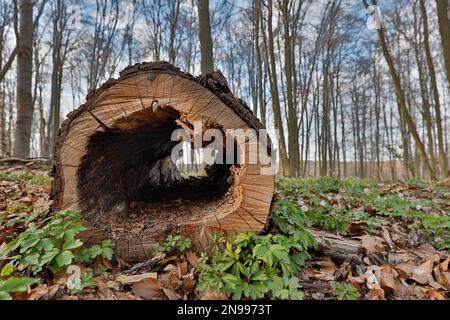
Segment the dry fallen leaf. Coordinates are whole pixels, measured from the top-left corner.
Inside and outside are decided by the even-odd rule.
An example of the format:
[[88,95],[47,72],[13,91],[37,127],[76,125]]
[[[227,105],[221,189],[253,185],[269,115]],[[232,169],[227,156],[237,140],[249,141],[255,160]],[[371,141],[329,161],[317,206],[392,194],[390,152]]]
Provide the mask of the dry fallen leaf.
[[133,285],[132,290],[133,294],[142,298],[146,300],[158,300],[167,298],[165,293],[164,293],[162,284],[156,279],[152,278],[147,278],[138,282]]
[[205,293],[201,293],[199,300],[228,300],[228,296],[227,298],[226,294],[219,294],[213,291],[209,291]]
[[175,269],[177,269],[177,267],[173,264],[169,264],[162,270],[165,272],[169,272]]
[[176,268],[170,270],[170,272],[164,275],[165,276],[161,278],[164,279],[163,283],[169,288],[173,290],[178,290],[180,287],[182,283],[178,276],[178,268],[174,267]]
[[445,272],[442,272],[441,269],[441,265],[437,265],[433,270],[434,277],[439,285],[440,285],[446,289],[450,289],[450,284],[446,276],[445,277]]
[[448,300],[444,295],[439,292],[429,289],[431,290],[427,290],[426,293],[427,297],[431,300]]
[[182,298],[178,293],[173,290],[166,288],[163,289],[163,290],[166,295],[167,296],[169,300],[181,300]]
[[370,292],[365,295],[364,299],[369,300],[385,300],[385,294],[382,288],[372,288]]
[[336,270],[336,265],[330,260],[332,259],[328,259],[323,261],[318,261],[314,262],[314,264],[319,266],[322,273],[324,273],[332,275],[334,274]]
[[196,269],[198,269],[200,264],[199,258],[197,256],[194,252],[190,251],[186,253],[186,259],[189,264]]
[[336,265],[329,259],[321,261],[314,261],[313,260],[312,265],[318,266],[320,270],[311,269],[307,269],[305,272],[308,277],[313,279],[325,281],[334,281],[335,279],[334,275],[336,271]]
[[361,247],[366,250],[366,253],[369,254],[376,255],[381,254],[387,251],[387,249],[384,243],[385,242],[382,238],[375,236],[369,235],[365,235],[361,237]]
[[410,278],[413,274],[414,270],[418,267],[417,266],[411,263],[401,263],[396,266],[395,267],[398,272],[399,272],[401,277],[407,279],[405,278]]
[[433,259],[428,259],[413,271],[413,273],[410,278],[411,279],[421,284],[427,284],[431,281],[434,281],[431,274],[433,270]]
[[436,251],[434,247],[427,243],[427,244],[422,245],[419,247],[412,249],[411,251],[422,259],[428,258],[430,256],[436,253]]
[[389,265],[386,264],[380,268],[380,282],[381,288],[388,292],[395,292],[397,289],[397,283],[396,279],[397,275],[396,271]]
[[326,281],[334,281],[335,279],[333,275],[327,273],[323,273],[319,271],[312,269],[307,269],[305,272],[307,276],[311,279]]
[[49,287],[45,284],[39,284],[36,288],[32,289],[32,291],[34,294],[34,300],[38,300],[42,298],[43,296],[47,295],[49,291]]
[[386,227],[382,227],[383,233],[383,237],[385,241],[388,245],[391,250],[392,250],[396,247],[395,246],[392,240],[389,232]]
[[186,275],[183,279],[183,283],[182,287],[185,294],[186,294],[192,291],[195,287],[195,283],[193,277],[194,279],[194,274],[188,274],[190,275]]
[[143,299],[130,293],[118,291],[114,290],[114,299],[117,300],[143,300]]
[[188,268],[187,262],[185,261],[181,261],[183,262],[177,262],[178,274],[179,279],[182,279],[183,276],[187,274]]

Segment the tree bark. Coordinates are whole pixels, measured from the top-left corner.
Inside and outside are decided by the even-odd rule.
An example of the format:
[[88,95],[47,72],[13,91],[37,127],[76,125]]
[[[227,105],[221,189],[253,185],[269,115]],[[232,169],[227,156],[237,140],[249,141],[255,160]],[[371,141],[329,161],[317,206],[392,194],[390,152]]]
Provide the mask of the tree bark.
[[32,0],[21,0],[19,3],[20,25],[19,31],[20,35],[18,47],[17,62],[17,115],[15,136],[14,142],[13,155],[17,157],[25,158],[29,157],[30,151],[31,128],[33,115],[32,94],[32,76],[33,62],[32,58],[33,52],[33,48],[32,44],[33,38],[33,4]]
[[204,74],[210,73],[214,70],[213,55],[213,46],[211,33],[211,29],[209,9],[209,0],[198,0],[199,29],[199,36],[201,52],[201,73]]
[[263,94],[263,70],[260,45],[259,34],[261,29],[261,25],[260,21],[261,17],[261,0],[257,0],[255,3],[255,49],[257,61],[257,85],[259,105],[260,120],[265,127],[266,125],[266,106]]
[[282,0],[282,15],[284,31],[284,58],[286,85],[286,89],[288,116],[287,120],[288,124],[288,135],[289,158],[289,175],[292,177],[297,177],[299,173],[299,163],[300,165],[299,152],[298,125],[297,112],[294,102],[293,74],[292,59],[292,41],[290,31],[289,2],[288,0]]
[[449,6],[449,0],[436,0],[437,10],[439,29],[441,36],[442,45],[443,49],[444,61],[447,77],[448,82],[450,86],[450,29]]
[[[432,92],[433,92],[435,113],[436,113],[436,122],[438,143],[439,157],[439,170],[441,178],[446,178],[447,176],[448,167],[443,136],[442,121],[441,111],[440,100],[436,77],[436,74],[430,48],[429,37],[428,19],[426,10],[425,5],[425,0],[419,0],[421,13],[423,18],[424,36],[424,46],[426,58],[430,76]],[[444,54],[449,54],[448,52]],[[450,25],[447,26],[450,28]],[[450,37],[448,40],[450,41]],[[448,49],[450,50],[450,46]]]
[[267,60],[269,61],[270,67],[268,65],[269,75],[270,88],[272,100],[272,107],[274,115],[275,125],[275,129],[278,130],[278,134],[279,150],[281,166],[284,175],[289,175],[288,169],[289,163],[289,158],[288,160],[284,131],[282,122],[281,111],[279,96],[275,54],[274,43],[272,20],[273,12],[273,4],[272,0],[268,0],[268,15],[267,20],[268,38],[268,42],[266,46],[268,56]]

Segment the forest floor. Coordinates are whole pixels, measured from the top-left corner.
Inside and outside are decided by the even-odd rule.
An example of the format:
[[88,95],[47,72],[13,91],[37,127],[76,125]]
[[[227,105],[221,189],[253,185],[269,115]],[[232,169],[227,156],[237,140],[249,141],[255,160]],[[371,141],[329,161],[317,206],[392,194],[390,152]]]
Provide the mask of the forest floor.
[[[2,166],[0,171],[0,299],[219,299],[257,297],[284,299],[428,299],[450,300],[450,181],[433,183],[418,181],[381,183],[369,180],[324,178],[316,179],[282,179],[277,182],[278,198],[267,235],[260,236],[244,233],[231,239],[218,236],[213,240],[217,243],[223,242],[209,253],[212,257],[190,250],[190,239],[182,239],[175,235],[168,236],[166,242],[155,248],[155,256],[150,260],[133,266],[112,257],[111,243],[107,242],[87,248],[76,237],[82,230],[77,213],[61,214],[54,218],[48,214],[51,179],[48,175],[48,168],[28,166]],[[345,245],[346,241],[357,246],[357,251],[343,258],[333,254],[326,248],[332,244],[320,236],[333,237]],[[67,274],[65,268],[70,265],[80,266],[81,278],[73,278],[73,273]],[[248,262],[242,253],[249,250],[252,261]],[[271,278],[268,290],[261,286]],[[306,251],[296,243],[292,244],[292,239],[302,244]],[[265,246],[258,261],[258,250]],[[288,265],[294,257],[296,267]]]

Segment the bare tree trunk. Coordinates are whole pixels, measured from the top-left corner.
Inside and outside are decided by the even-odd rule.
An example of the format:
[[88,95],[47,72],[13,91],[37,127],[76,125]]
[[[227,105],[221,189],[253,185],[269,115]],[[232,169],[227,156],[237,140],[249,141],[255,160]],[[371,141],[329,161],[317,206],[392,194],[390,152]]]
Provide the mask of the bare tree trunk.
[[436,0],[437,10],[439,29],[440,31],[443,50],[445,67],[447,75],[447,79],[450,86],[450,27],[449,8],[449,4],[448,0]]
[[4,157],[6,153],[6,146],[7,148],[6,141],[6,110],[5,99],[5,95],[3,91],[2,92],[3,88],[0,88],[0,157]]
[[289,24],[290,24],[289,13],[289,0],[283,0],[282,5],[282,12],[284,32],[284,58],[286,85],[288,117],[287,119],[288,125],[289,168],[289,173],[291,177],[297,177],[299,173],[299,165],[300,163],[299,156],[298,124],[296,105],[294,105],[293,88],[293,83],[292,52],[292,42]]
[[[421,34],[421,30],[418,21],[418,17],[415,13],[414,18],[414,25],[413,23],[414,36],[413,41],[410,41],[414,53],[419,79],[420,93],[422,97],[422,116],[427,135],[427,142],[429,154],[430,159],[433,170],[436,170],[436,166],[434,146],[433,140],[432,121],[430,106],[430,101],[428,93],[428,88],[427,84],[425,71],[424,71],[422,58],[420,50],[420,46],[422,42]],[[409,92],[411,92],[411,81],[408,81],[410,88]]]
[[210,73],[214,70],[213,55],[213,46],[211,33],[211,29],[209,9],[209,0],[198,0],[199,27],[199,36],[201,52],[201,73],[204,74]]
[[33,62],[32,58],[33,50],[32,42],[33,38],[33,4],[32,0],[21,0],[19,4],[20,24],[20,34],[17,58],[17,117],[13,153],[14,157],[25,158],[29,157],[30,149],[31,130],[33,114],[32,95],[32,76]]
[[[439,93],[437,85],[436,75],[433,60],[431,54],[430,46],[429,41],[429,36],[428,19],[424,0],[419,0],[420,6],[421,11],[423,19],[424,44],[425,54],[430,76],[431,83],[431,87],[433,94],[435,104],[434,104],[436,116],[436,122],[438,142],[439,157],[440,177],[445,178],[447,174],[448,167],[447,162],[447,156],[445,152],[443,136],[442,122],[440,102]],[[448,52],[443,54],[449,54]],[[450,25],[447,26],[450,28]],[[448,49],[450,50],[450,46]]]
[[379,67],[378,51],[374,57],[373,66],[374,76],[373,76],[375,99],[375,141],[376,163],[376,176],[378,180],[382,180],[382,171],[381,164],[380,145],[381,136],[380,125],[381,101],[381,77]]
[[274,112],[275,129],[278,130],[279,138],[278,137],[279,146],[279,150],[281,166],[283,169],[283,173],[284,175],[288,174],[288,161],[286,145],[284,132],[282,124],[281,110],[280,106],[277,77],[276,66],[272,20],[273,10],[273,5],[272,0],[268,0],[268,15],[267,19],[268,25],[267,24],[268,34],[268,43],[265,42],[267,61],[269,62],[268,71],[269,80],[271,91],[273,114]]
[[170,1],[170,24],[169,45],[169,62],[173,64],[175,64],[176,59],[175,40],[175,39],[177,32],[178,19],[179,17],[181,0],[174,0]]
[[60,124],[62,80],[63,78],[63,68],[69,48],[70,34],[70,30],[67,30],[67,22],[66,7],[63,0],[55,0],[52,14],[53,24],[53,36],[52,59],[51,99],[50,100],[50,115],[47,127],[48,140],[45,153],[48,156],[52,154],[55,142],[58,135]]
[[263,93],[263,70],[261,54],[259,36],[259,32],[261,28],[261,22],[260,24],[261,14],[261,7],[260,0],[256,0],[255,5],[255,48],[257,63],[258,72],[257,76],[257,80],[258,96],[259,104],[260,120],[265,127],[266,125],[266,107],[264,98]]

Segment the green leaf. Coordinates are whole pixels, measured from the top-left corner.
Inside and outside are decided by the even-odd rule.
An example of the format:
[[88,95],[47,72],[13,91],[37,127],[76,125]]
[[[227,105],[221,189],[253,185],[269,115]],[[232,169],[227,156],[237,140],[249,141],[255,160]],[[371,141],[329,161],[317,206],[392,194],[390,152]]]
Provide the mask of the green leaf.
[[263,283],[255,282],[251,282],[248,287],[248,295],[251,299],[255,299],[262,298],[264,295],[268,290],[268,289]]
[[6,292],[4,292],[0,291],[0,300],[12,300],[11,296]]
[[40,243],[41,249],[45,250],[43,251],[48,251],[52,250],[55,246],[54,242],[49,238],[43,238],[45,239],[41,239]]
[[101,254],[102,258],[104,258],[108,260],[111,260],[113,255],[113,250],[110,248],[107,247],[102,249],[102,253]]
[[267,281],[266,286],[267,284],[268,289],[274,292],[276,292],[282,289],[283,287],[283,280],[281,277],[274,275],[270,281]]
[[350,284],[346,283],[340,283],[336,282],[332,284],[333,291],[333,295],[342,299],[349,300],[357,300],[360,296],[360,295],[359,291]]
[[0,291],[9,292],[22,292],[26,291],[28,286],[36,282],[36,279],[23,277],[25,278],[10,278],[2,283],[0,285]]
[[69,251],[66,250],[57,255],[56,260],[57,265],[61,267],[67,266],[71,264],[74,257],[73,253]]
[[32,236],[24,240],[21,244],[21,248],[20,253],[26,252],[26,250],[36,245],[40,240],[41,239],[37,236]]
[[22,260],[21,259],[21,263],[25,265],[26,266],[31,265],[35,265],[39,263],[39,253],[34,253],[36,254],[32,254],[24,256]]
[[93,278],[93,274],[91,273],[85,273],[81,275],[81,280],[84,288],[85,287],[91,286],[95,286],[98,284],[91,278]]
[[112,247],[112,243],[111,240],[107,239],[108,240],[103,240],[101,244],[102,248],[111,247]]
[[63,246],[63,250],[69,250],[77,248],[83,245],[83,244],[79,239],[69,238],[69,239],[65,241]]
[[286,248],[279,244],[273,244],[270,248],[270,252],[276,257],[280,260],[284,260],[285,261],[289,259],[288,256],[288,251]]
[[2,269],[0,273],[0,276],[4,277],[8,276],[13,273],[14,269],[14,265],[13,262],[9,262],[9,263],[5,265]]
[[100,255],[101,255],[102,251],[102,247],[99,245],[93,245],[93,246],[89,248],[89,251],[92,258],[96,257]]
[[267,276],[264,271],[265,270],[260,270],[258,271],[251,277],[252,281],[265,281],[267,280]]
[[45,254],[40,257],[40,264],[43,265],[48,264],[51,260],[52,262],[53,258],[57,256],[60,252],[60,250],[56,248],[51,251],[46,252]]
[[60,239],[64,237],[65,232],[63,227],[58,225],[51,228],[50,234],[54,235],[56,239]]

